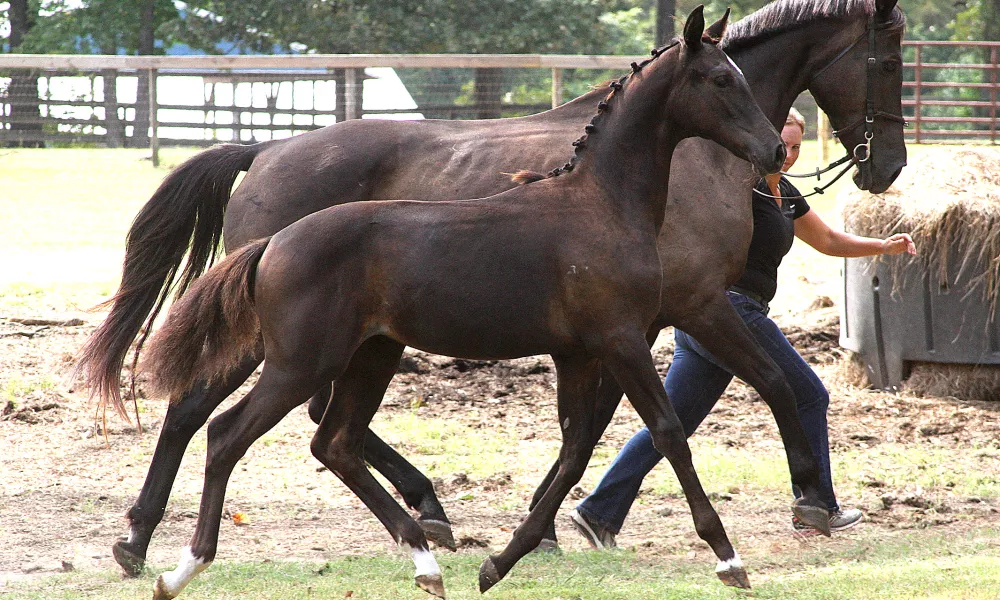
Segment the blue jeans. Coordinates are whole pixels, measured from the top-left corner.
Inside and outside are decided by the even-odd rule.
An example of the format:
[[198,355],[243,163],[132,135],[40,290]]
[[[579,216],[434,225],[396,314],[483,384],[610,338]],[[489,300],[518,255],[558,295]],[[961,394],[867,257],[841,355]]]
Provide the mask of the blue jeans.
[[[820,497],[832,511],[838,509],[831,478],[827,424],[828,392],[816,374],[801,357],[759,303],[741,294],[727,292],[728,297],[758,342],[782,370],[795,394],[798,414],[820,469]],[[665,389],[686,434],[689,438],[712,409],[734,376],[692,337],[675,328],[675,352],[664,383]],[[646,475],[663,457],[655,448],[648,428],[643,428],[628,441],[602,478],[596,489],[575,508],[587,518],[618,534]]]

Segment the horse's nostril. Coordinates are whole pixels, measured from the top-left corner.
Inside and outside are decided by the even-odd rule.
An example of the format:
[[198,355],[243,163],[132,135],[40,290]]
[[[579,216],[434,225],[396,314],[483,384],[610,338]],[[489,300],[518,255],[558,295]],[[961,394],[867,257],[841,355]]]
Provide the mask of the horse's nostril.
[[786,157],[786,152],[784,144],[780,144],[776,147],[775,154],[775,161],[778,166],[783,165]]

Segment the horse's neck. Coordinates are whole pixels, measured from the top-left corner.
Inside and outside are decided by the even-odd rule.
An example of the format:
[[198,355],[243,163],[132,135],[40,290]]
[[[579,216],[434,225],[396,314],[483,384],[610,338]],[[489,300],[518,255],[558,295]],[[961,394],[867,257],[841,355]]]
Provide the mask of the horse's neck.
[[547,119],[565,119],[574,122],[580,122],[582,131],[582,125],[596,113],[597,105],[607,94],[607,89],[597,89],[589,92],[557,107],[534,116]]
[[814,25],[783,33],[753,46],[730,52],[730,56],[743,72],[761,109],[776,127],[780,130],[794,101],[808,86],[817,65],[816,48],[828,39],[833,30],[827,23],[817,23]]

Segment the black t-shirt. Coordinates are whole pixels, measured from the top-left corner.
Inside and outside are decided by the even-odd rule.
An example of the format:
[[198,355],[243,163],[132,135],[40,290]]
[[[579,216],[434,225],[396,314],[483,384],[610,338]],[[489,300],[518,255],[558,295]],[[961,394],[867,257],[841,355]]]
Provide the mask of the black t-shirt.
[[775,200],[759,193],[770,194],[771,192],[762,178],[754,188],[752,203],[754,229],[744,273],[735,285],[761,295],[766,301],[770,301],[775,295],[777,283],[777,270],[783,258],[790,249],[794,239],[794,220],[807,213],[811,209],[804,198],[793,198],[802,194],[783,176],[778,184],[783,201],[780,208]]

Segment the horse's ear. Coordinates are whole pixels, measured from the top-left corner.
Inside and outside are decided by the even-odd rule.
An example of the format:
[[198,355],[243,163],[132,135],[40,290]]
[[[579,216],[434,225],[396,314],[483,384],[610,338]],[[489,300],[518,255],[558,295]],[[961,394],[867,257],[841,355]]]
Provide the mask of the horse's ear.
[[877,15],[883,20],[888,20],[891,16],[893,8],[897,5],[897,0],[876,0],[875,5]]
[[684,29],[684,44],[691,50],[699,50],[702,45],[702,37],[705,27],[704,14],[704,5],[698,5],[690,14],[686,22]]
[[728,7],[723,17],[711,25],[705,30],[705,34],[713,40],[721,40],[724,35],[728,25],[728,19],[732,10]]

